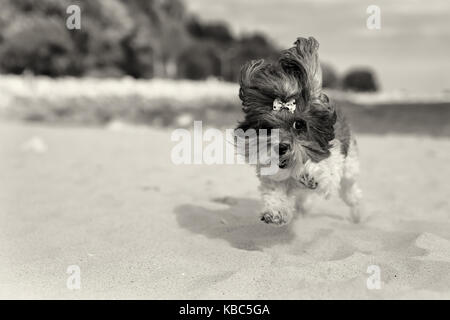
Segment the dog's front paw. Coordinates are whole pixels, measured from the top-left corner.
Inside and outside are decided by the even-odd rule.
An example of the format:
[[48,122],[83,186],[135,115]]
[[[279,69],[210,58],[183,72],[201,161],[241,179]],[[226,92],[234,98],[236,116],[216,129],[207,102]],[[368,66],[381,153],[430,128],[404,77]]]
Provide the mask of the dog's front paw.
[[261,216],[261,221],[263,221],[268,224],[272,224],[277,226],[281,226],[287,224],[291,221],[292,217],[292,214],[286,209],[271,209],[273,210],[268,210],[262,213]]
[[314,180],[314,178],[307,173],[305,173],[300,176],[299,182],[309,189],[315,189],[318,187],[318,183]]

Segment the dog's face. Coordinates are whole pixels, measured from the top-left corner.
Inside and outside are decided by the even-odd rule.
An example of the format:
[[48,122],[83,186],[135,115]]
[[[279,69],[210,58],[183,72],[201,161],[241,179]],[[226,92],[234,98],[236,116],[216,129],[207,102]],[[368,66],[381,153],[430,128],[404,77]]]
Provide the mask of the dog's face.
[[329,156],[330,142],[334,137],[334,125],[336,121],[336,113],[327,96],[322,93],[322,85],[321,72],[317,53],[318,43],[313,37],[308,39],[300,38],[295,42],[295,47],[282,52],[279,61],[273,64],[266,63],[262,60],[248,62],[241,70],[240,87],[239,97],[242,101],[245,118],[239,125],[238,129],[246,130],[251,129],[279,129],[279,142],[278,147],[279,159],[279,167],[285,169],[297,163],[304,163],[308,159],[317,162]]

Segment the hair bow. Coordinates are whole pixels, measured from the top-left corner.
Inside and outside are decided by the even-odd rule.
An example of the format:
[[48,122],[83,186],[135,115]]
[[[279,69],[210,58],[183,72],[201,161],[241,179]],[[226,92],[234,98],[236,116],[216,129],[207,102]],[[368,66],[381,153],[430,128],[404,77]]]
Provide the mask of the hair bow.
[[283,102],[278,98],[276,98],[273,103],[273,110],[275,111],[279,111],[283,109],[284,108],[288,109],[291,113],[294,113],[296,106],[295,99],[292,99],[287,102]]

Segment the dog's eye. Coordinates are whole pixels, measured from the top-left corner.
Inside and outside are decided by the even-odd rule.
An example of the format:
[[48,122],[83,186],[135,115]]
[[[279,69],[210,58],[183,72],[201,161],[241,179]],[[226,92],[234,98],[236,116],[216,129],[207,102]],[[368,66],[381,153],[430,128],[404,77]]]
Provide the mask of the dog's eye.
[[302,120],[297,120],[293,122],[293,128],[296,130],[305,130],[306,128],[306,122]]

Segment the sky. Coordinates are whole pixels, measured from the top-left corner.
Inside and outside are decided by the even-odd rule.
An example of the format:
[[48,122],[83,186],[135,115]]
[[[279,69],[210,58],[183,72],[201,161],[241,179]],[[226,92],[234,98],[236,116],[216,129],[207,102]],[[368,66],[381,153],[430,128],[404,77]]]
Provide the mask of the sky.
[[[314,36],[320,43],[319,53],[322,61],[330,63],[341,74],[353,67],[368,66],[375,70],[382,89],[387,91],[398,90],[424,93],[450,91],[450,0],[293,0],[185,0],[188,11],[195,13],[205,21],[218,20],[225,21],[236,34],[262,31],[281,48],[289,48],[298,36]],[[366,11],[369,5],[379,5],[381,16],[381,28],[377,30],[369,30],[366,25],[369,15]]]

